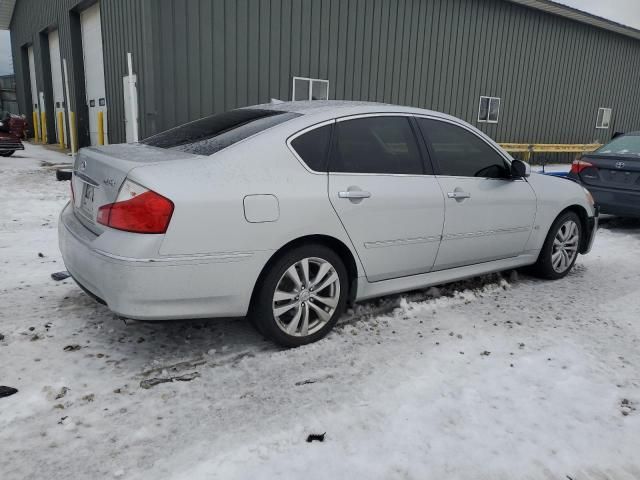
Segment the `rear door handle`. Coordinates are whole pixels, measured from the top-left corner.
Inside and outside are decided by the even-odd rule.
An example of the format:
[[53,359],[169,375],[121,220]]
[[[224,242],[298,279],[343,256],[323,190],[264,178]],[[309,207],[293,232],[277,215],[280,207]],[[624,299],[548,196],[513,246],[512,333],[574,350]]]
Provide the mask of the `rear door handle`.
[[349,190],[351,191],[342,191],[338,192],[338,198],[353,199],[360,199],[369,198],[371,197],[371,193],[367,191],[353,190]]
[[471,198],[471,194],[466,192],[460,191],[453,191],[455,192],[450,192],[447,194],[448,198],[457,199],[464,199]]

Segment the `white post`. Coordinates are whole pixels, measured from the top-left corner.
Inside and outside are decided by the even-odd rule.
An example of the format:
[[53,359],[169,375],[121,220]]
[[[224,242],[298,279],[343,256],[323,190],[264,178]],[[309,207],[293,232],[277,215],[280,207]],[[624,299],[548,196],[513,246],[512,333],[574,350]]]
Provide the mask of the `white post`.
[[69,125],[69,129],[68,130],[70,139],[71,151],[75,164],[76,146],[76,132],[74,128],[73,121],[71,113],[70,106],[71,101],[69,89],[68,75],[67,64],[66,59],[63,59],[63,66],[65,87],[66,97],[66,101],[67,121]]
[[134,98],[134,85],[133,74],[132,59],[132,55],[130,52],[127,54],[128,64],[129,86],[130,101],[130,105],[132,116],[132,123],[133,142],[139,142],[138,133],[137,103],[137,98]]

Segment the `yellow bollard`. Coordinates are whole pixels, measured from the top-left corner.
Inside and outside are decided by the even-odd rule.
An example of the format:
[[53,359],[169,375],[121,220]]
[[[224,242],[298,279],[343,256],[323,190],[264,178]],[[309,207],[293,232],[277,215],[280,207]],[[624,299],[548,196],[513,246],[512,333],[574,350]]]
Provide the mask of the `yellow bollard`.
[[41,112],[41,139],[43,144],[46,144],[48,139],[47,137],[46,120],[46,114],[45,112]]
[[33,124],[34,136],[34,140],[36,143],[39,142],[39,128],[38,115],[36,111],[33,111]]
[[63,112],[59,110],[58,115],[58,127],[59,147],[62,149],[66,148],[65,147],[65,140],[64,129]]
[[77,134],[76,125],[75,112],[71,111],[70,113],[69,111],[70,119],[70,134],[71,146],[72,154],[75,154],[77,149]]
[[104,145],[104,123],[103,125],[104,118],[103,111],[98,111],[97,116],[97,137],[98,145]]

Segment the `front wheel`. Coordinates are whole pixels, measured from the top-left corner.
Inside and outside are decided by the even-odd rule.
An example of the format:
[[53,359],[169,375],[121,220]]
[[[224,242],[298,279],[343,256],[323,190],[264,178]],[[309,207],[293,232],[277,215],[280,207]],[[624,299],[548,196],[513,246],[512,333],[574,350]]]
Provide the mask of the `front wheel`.
[[574,265],[578,255],[583,233],[580,219],[576,213],[569,211],[559,216],[555,221],[550,229],[540,254],[537,262],[533,267],[533,273],[541,277],[549,279],[559,279],[565,277]]
[[347,298],[348,278],[347,271],[340,257],[332,250],[322,245],[313,244],[294,248],[277,259],[270,268],[258,287],[251,313],[252,321],[263,334],[278,344],[289,347],[294,347],[314,342],[324,337],[333,327],[345,308]]
[[2,151],[1,153],[0,151],[0,156],[7,157],[11,156],[15,151]]

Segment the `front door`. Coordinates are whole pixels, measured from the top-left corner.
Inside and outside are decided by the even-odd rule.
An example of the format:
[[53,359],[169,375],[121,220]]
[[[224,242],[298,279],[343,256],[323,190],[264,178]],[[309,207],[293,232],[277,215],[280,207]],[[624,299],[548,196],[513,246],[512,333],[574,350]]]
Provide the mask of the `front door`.
[[434,269],[439,270],[480,263],[517,256],[523,252],[533,226],[536,212],[536,195],[527,180],[510,178],[509,165],[501,155],[487,142],[471,130],[449,122],[434,119],[418,118],[419,127],[429,145],[438,169],[438,179],[445,198],[445,220],[441,243]]
[[431,271],[438,249],[443,223],[443,195],[429,163],[424,161],[409,116],[379,115],[338,120],[335,126],[333,147],[329,165],[329,198],[345,228],[363,265],[367,278],[371,282]]

